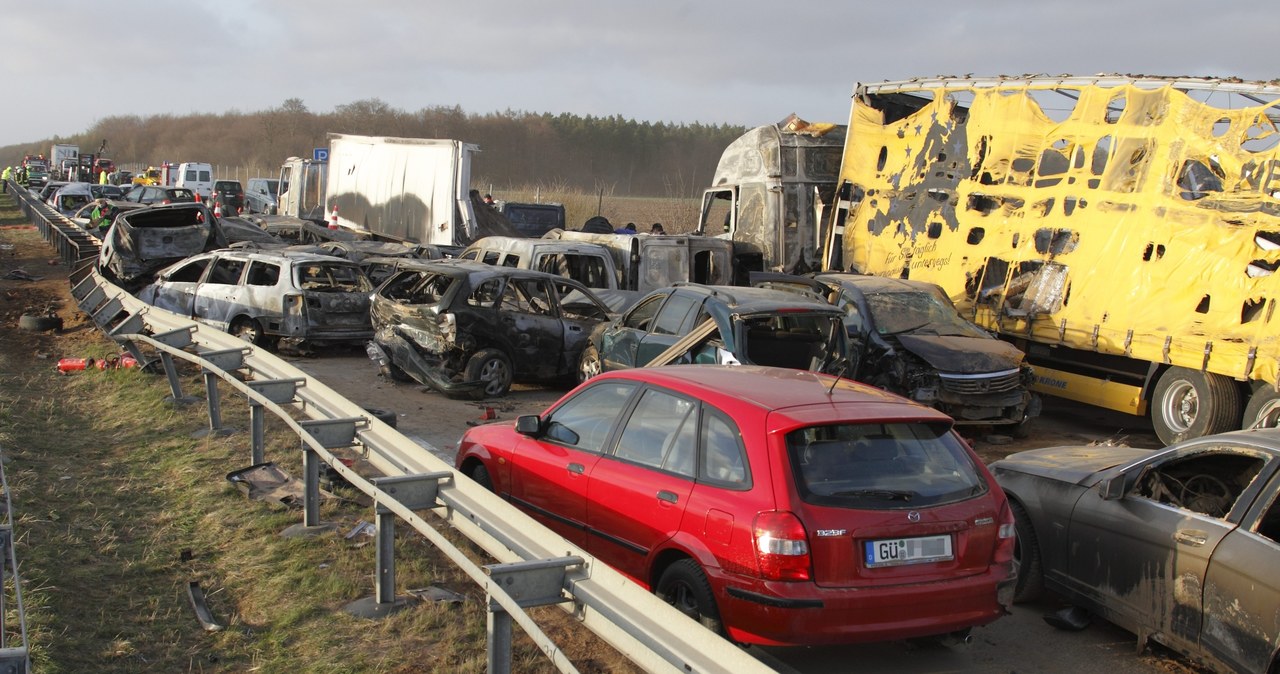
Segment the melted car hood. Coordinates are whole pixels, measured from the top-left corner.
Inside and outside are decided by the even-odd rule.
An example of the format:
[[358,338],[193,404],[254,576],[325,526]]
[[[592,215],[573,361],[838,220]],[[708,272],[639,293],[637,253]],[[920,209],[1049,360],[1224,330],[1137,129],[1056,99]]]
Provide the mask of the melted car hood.
[[1055,447],[1018,452],[993,463],[990,468],[994,471],[1012,471],[1087,486],[1097,480],[1090,478],[1100,471],[1134,462],[1151,455],[1153,450],[1128,447],[1102,446],[1071,446],[1067,447]]
[[965,374],[976,374],[1003,371],[1020,367],[1024,354],[1013,345],[998,339],[951,335],[897,334],[896,338],[903,348],[919,357],[941,372]]

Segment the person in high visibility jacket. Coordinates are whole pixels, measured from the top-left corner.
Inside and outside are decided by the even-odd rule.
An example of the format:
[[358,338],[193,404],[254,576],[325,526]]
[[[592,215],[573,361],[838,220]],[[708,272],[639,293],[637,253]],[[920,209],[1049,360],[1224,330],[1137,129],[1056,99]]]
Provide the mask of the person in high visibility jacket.
[[7,193],[8,182],[12,176],[12,167],[6,166],[0,174],[0,192]]
[[99,185],[108,185],[108,171],[102,170],[99,174]]

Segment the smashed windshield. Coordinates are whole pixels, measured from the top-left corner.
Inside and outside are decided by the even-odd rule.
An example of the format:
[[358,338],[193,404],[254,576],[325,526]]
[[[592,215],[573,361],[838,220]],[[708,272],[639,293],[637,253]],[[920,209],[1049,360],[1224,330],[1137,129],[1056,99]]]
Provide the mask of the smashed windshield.
[[879,334],[924,333],[948,336],[988,337],[987,332],[961,317],[952,305],[941,298],[927,292],[909,291],[905,292],[884,292],[865,295],[866,301]]

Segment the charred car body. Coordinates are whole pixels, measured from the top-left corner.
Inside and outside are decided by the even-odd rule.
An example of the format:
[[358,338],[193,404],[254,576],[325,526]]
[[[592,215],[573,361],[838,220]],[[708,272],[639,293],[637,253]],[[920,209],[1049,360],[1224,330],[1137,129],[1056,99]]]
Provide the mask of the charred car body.
[[260,252],[241,250],[221,250],[194,256],[160,271],[155,282],[137,293],[144,302],[222,329],[252,343],[267,346],[278,340],[287,340],[292,344],[367,340],[372,334],[369,312],[371,285],[357,264],[328,256],[284,251]]
[[1009,497],[1017,529],[1015,601],[1033,600],[1043,589],[1053,590],[1075,605],[1138,635],[1140,647],[1150,638],[1224,672],[1277,672],[1280,625],[1275,618],[1280,594],[1275,572],[1280,554],[1280,430],[1266,429],[1207,436],[1155,451],[1109,446],[1061,447],[1019,452],[992,464],[993,475]]
[[229,243],[209,210],[204,205],[196,203],[183,203],[138,209],[120,213],[104,236],[98,263],[99,271],[121,287],[133,292],[150,282],[155,272],[175,262],[205,251],[226,247]]
[[446,394],[479,398],[504,395],[514,380],[548,380],[572,377],[593,326],[613,318],[608,309],[587,287],[573,280],[542,272],[501,267],[460,260],[406,262],[373,293],[371,315],[375,333],[370,352],[393,378],[403,380],[411,378]]
[[584,380],[602,372],[635,367],[664,365],[673,362],[711,364],[755,364],[840,374],[847,368],[847,342],[842,322],[843,312],[825,301],[783,290],[732,286],[707,286],[689,283],[656,290],[641,299],[621,317],[595,329],[579,363],[579,378]]
[[850,344],[850,371],[846,376],[878,387],[943,411],[962,424],[1017,425],[1038,415],[1041,401],[1029,390],[1034,374],[1018,348],[988,333],[962,317],[940,287],[933,283],[845,273],[818,273],[803,277],[764,273],[751,274],[752,283],[781,288],[802,286],[827,298],[845,313],[844,321]]

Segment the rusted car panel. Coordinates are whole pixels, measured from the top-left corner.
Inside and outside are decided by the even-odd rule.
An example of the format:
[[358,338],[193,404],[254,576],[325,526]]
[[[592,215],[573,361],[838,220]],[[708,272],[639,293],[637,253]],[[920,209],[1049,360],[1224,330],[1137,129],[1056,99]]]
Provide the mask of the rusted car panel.
[[228,242],[208,209],[201,204],[184,203],[137,209],[121,213],[104,236],[98,264],[99,270],[126,289],[135,290],[149,282],[154,272],[174,262],[207,250],[225,247]]
[[386,279],[373,296],[371,315],[375,331],[371,355],[380,360],[394,378],[411,378],[444,393],[480,397],[505,395],[514,380],[547,380],[571,377],[592,327],[613,317],[609,310],[587,287],[573,280],[536,271],[499,267],[463,260],[406,261]]
[[268,344],[279,339],[316,344],[328,342],[368,340],[373,332],[369,316],[371,285],[357,264],[328,256],[289,252],[262,252],[223,250],[192,257],[162,271],[155,282],[138,292],[139,298],[148,303],[195,319],[259,344]]
[[1137,634],[1141,642],[1151,638],[1221,672],[1276,672],[1280,627],[1276,612],[1280,602],[1280,582],[1275,573],[1280,557],[1280,430],[1265,429],[1206,436],[1155,453],[1123,447],[1076,447],[1041,449],[1014,454],[990,466],[997,480],[1010,498],[1019,531],[1017,600],[1034,599],[1041,587],[1057,592],[1070,602]]
[[1039,414],[1040,400],[1029,391],[1034,375],[1020,350],[962,317],[942,290],[934,284],[911,280],[831,272],[799,276],[753,272],[749,277],[752,284],[814,292],[845,311],[844,322],[850,343],[851,378],[874,385],[945,412],[960,424],[1019,425]]

